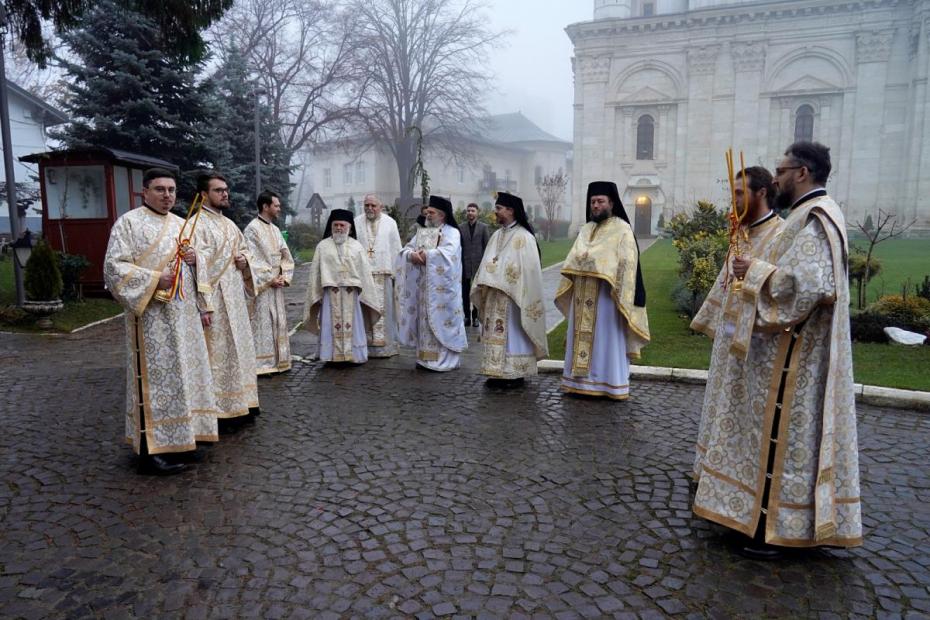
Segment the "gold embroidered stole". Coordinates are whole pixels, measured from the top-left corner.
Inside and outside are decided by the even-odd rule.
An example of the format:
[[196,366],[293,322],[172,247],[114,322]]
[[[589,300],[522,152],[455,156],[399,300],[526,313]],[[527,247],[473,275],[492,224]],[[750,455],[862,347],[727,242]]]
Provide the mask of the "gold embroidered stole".
[[573,297],[574,322],[573,323],[572,376],[581,377],[589,375],[593,345],[594,331],[597,319],[598,294],[600,279],[595,277],[587,276],[576,276]]

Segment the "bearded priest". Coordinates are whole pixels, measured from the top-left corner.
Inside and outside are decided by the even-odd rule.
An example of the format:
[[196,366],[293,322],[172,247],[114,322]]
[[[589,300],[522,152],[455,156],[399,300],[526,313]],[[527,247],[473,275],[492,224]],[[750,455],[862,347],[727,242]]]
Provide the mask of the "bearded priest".
[[483,358],[480,374],[486,375],[490,386],[510,387],[521,384],[526,376],[537,375],[537,360],[544,358],[548,353],[544,308],[542,298],[542,277],[539,249],[521,198],[501,191],[496,197],[495,214],[500,228],[491,236],[474,279],[470,296],[478,311],[482,328]]
[[319,359],[326,362],[346,362],[361,364],[368,361],[367,333],[380,317],[375,295],[375,287],[365,250],[357,240],[353,225],[354,214],[350,210],[336,209],[330,213],[322,241],[317,245],[311,265],[303,329],[319,335]]
[[430,370],[443,372],[459,368],[460,353],[467,348],[462,301],[461,279],[462,269],[460,233],[454,217],[451,202],[439,196],[430,196],[424,224],[401,252],[397,261],[398,286],[401,310],[398,325],[399,340],[403,346],[416,347],[417,365]]
[[600,181],[588,185],[586,215],[587,222],[581,229],[561,269],[562,279],[554,301],[567,320],[566,353],[561,390],[570,393],[605,397],[616,400],[628,399],[629,392],[629,359],[638,359],[641,349],[650,339],[646,307],[646,295],[640,270],[638,246],[615,183]]
[[381,317],[372,327],[368,335],[369,356],[374,357],[389,357],[399,354],[399,345],[397,341],[395,279],[395,260],[402,248],[397,225],[394,219],[383,211],[383,204],[375,194],[369,194],[364,197],[364,213],[356,216],[354,223],[358,239],[365,250],[375,285],[374,295]]

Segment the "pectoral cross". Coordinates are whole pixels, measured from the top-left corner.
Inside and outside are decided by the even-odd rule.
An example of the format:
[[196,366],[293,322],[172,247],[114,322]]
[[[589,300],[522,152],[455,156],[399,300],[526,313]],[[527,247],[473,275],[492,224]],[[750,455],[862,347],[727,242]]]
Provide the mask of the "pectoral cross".
[[369,247],[367,251],[368,257],[371,258],[374,256],[375,252],[373,248],[371,247]]

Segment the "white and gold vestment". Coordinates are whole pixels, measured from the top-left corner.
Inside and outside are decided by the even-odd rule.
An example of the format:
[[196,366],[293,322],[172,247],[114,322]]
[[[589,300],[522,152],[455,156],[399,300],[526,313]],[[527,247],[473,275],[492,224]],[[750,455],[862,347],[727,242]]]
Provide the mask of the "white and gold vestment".
[[144,432],[148,454],[196,450],[196,441],[214,441],[218,440],[217,409],[212,388],[213,380],[196,301],[195,271],[186,265],[182,266],[181,287],[183,298],[164,303],[153,299],[163,269],[174,261],[183,220],[170,213],[164,215],[144,206],[129,211],[117,219],[112,228],[104,263],[104,274],[108,289],[125,310],[127,365],[125,436],[136,452],[140,453],[141,437]]
[[482,260],[474,277],[470,296],[473,304],[478,308],[482,329],[483,358],[480,373],[494,378],[515,379],[535,375],[537,371],[537,360],[544,358],[548,353],[544,306],[542,299],[542,278],[539,253],[534,236],[525,228],[514,222],[510,227],[498,229],[491,236]]
[[245,227],[244,234],[248,249],[251,278],[245,281],[250,295],[249,306],[256,353],[256,373],[260,375],[286,371],[291,368],[291,361],[284,288],[271,286],[271,281],[282,275],[286,286],[290,286],[295,266],[291,253],[278,227],[260,217],[256,217]]

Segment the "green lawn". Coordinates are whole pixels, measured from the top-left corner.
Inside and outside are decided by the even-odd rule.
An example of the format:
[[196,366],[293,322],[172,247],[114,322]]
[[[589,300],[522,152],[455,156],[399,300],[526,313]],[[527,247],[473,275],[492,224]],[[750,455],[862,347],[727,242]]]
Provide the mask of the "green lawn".
[[294,257],[295,262],[298,264],[305,262],[311,262],[313,257],[314,249],[309,248],[305,248],[297,251]]
[[572,246],[574,239],[557,239],[550,241],[539,241],[541,253],[541,264],[543,268],[556,264],[564,260]]
[[[51,331],[69,332],[79,327],[122,313],[122,307],[110,298],[89,298],[79,302],[66,302],[63,309],[51,316],[53,327]],[[35,319],[30,315],[24,315],[15,308],[15,292],[12,263],[10,257],[2,257],[0,261],[0,330],[32,332],[45,331],[35,327]]]
[[[883,295],[900,295],[905,281],[910,280],[908,294],[913,294],[915,285],[921,283],[925,275],[930,275],[930,239],[892,239],[878,245],[874,254],[882,263],[882,271],[869,282],[867,293],[867,302],[873,302]],[[852,244],[865,250],[868,246],[861,240],[853,240]],[[856,292],[854,286],[851,290],[851,296],[855,298]]]
[[[688,319],[678,315],[670,296],[677,279],[677,253],[669,240],[658,241],[642,254],[642,268],[648,295],[647,304],[652,340],[637,363],[641,365],[707,369],[711,348],[710,338],[690,332]],[[887,344],[853,343],[855,380],[859,383],[906,389],[930,391],[930,375],[925,370],[930,367],[930,347],[905,347]],[[909,253],[918,251],[924,241],[903,240],[886,242],[888,255],[901,257],[904,264],[921,265],[927,269],[927,259],[914,260]],[[549,334],[550,359],[564,359],[565,325],[564,321]],[[902,280],[907,277],[907,269],[895,267],[899,274]]]

